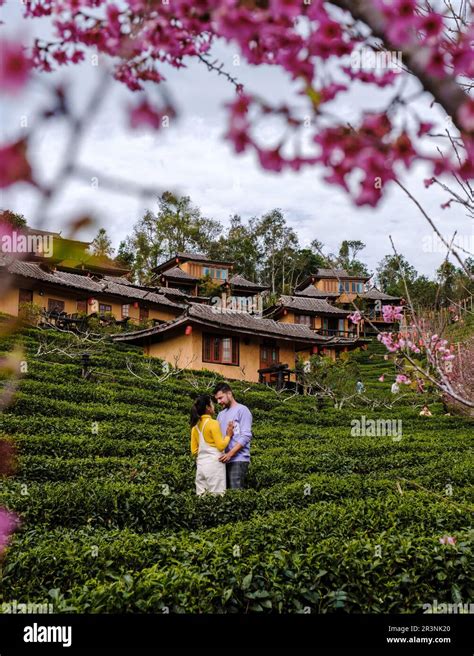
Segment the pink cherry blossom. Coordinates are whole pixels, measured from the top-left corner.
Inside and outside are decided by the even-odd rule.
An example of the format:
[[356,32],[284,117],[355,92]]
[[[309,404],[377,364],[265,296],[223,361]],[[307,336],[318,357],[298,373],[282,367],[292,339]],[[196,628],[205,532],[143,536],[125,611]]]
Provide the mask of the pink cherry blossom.
[[446,535],[439,539],[439,542],[442,544],[454,546],[456,543],[456,539],[454,536],[450,536]]
[[153,107],[150,104],[147,100],[143,100],[140,104],[132,108],[129,115],[130,122],[130,126],[135,129],[143,126],[147,126],[157,130],[160,128],[164,114],[158,111]]
[[402,384],[409,385],[411,381],[410,380],[407,376],[403,374],[400,374],[396,376],[396,383],[398,384]]
[[18,520],[16,516],[12,513],[0,507],[0,555],[1,555],[8,543],[10,536],[17,527],[18,525]]
[[429,40],[430,38],[437,37],[442,31],[444,26],[443,19],[441,15],[435,12],[431,12],[419,17],[416,22],[417,29],[425,34],[426,40]]
[[0,61],[0,89],[6,92],[14,94],[22,90],[27,83],[32,65],[31,61],[26,55],[23,46],[19,43],[2,39],[0,42],[0,50],[1,54]]
[[26,156],[26,143],[24,139],[13,143],[8,144],[0,148],[0,188],[4,188],[21,181],[32,182],[32,173],[31,168]]
[[361,312],[359,311],[355,311],[354,313],[348,316],[349,319],[352,323],[357,324],[361,322],[363,318]]
[[378,379],[379,382],[384,382],[385,378],[385,376],[383,373]]
[[403,317],[403,308],[399,306],[383,305],[382,310],[383,318],[385,322],[391,323],[400,321]]

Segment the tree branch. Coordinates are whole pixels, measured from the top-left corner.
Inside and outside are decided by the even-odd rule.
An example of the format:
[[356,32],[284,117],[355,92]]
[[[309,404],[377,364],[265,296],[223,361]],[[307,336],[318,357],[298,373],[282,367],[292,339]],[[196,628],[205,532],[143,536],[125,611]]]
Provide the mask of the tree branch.
[[461,132],[458,116],[458,110],[469,98],[452,75],[441,78],[437,78],[426,72],[425,63],[430,50],[418,43],[412,46],[396,46],[390,42],[385,33],[387,20],[383,13],[374,7],[371,0],[329,0],[330,3],[349,12],[354,19],[362,21],[371,29],[373,36],[381,39],[386,49],[390,51],[396,51],[401,50],[403,63],[419,80],[425,90],[432,94],[434,98],[444,109]]

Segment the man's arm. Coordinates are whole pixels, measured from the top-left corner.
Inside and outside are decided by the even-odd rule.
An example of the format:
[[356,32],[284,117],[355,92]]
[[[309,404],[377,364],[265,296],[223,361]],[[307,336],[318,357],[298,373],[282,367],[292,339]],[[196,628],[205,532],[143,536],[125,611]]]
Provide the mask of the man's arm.
[[243,448],[243,445],[239,443],[236,443],[234,447],[228,452],[225,453],[221,456],[219,458],[220,461],[225,463],[227,462],[237,453]]

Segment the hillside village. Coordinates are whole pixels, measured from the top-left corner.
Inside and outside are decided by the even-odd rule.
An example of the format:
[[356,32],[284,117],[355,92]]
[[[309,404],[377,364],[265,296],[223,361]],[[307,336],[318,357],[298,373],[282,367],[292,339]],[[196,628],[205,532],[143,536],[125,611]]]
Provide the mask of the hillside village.
[[[376,331],[394,329],[395,325],[385,321],[382,310],[384,305],[399,303],[401,299],[384,293],[370,285],[370,276],[351,275],[344,269],[320,268],[294,288],[292,295],[269,296],[269,287],[247,279],[236,270],[233,262],[216,260],[202,253],[177,253],[154,269],[150,285],[140,285],[131,280],[130,271],[108,258],[90,255],[88,242],[66,239],[59,234],[27,228],[27,232],[49,237],[53,242],[52,255],[35,248],[17,260],[0,255],[0,276],[9,283],[0,300],[0,312],[15,316],[29,308],[37,309],[38,321],[75,329],[90,317],[118,328],[113,340],[142,346],[147,355],[159,357],[180,368],[210,369],[230,378],[271,382],[283,369],[290,378],[298,360],[306,361],[313,355],[326,355],[332,358],[356,348],[365,348]],[[199,295],[202,281],[209,281],[213,290],[211,295]],[[351,313],[360,310],[362,321],[355,323],[351,321]]]

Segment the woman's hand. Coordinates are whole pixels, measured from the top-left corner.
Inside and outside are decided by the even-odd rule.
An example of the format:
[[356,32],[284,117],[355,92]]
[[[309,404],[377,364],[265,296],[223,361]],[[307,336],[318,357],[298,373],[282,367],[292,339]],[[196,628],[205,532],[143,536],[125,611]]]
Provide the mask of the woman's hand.
[[227,428],[226,435],[232,438],[234,433],[234,423],[233,421],[229,421]]

